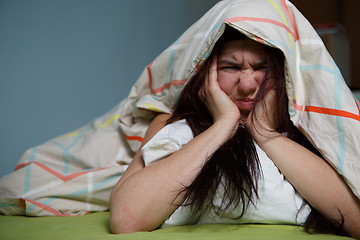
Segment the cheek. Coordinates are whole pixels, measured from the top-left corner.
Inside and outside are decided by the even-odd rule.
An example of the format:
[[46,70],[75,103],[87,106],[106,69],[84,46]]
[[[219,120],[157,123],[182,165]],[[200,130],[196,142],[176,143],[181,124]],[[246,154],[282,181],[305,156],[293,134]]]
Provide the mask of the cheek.
[[255,78],[258,85],[260,86],[264,81],[266,74],[265,72],[260,71],[255,73]]
[[234,76],[234,75],[227,73],[218,73],[218,82],[221,89],[228,95],[230,94],[233,89],[234,89],[237,82],[237,80]]

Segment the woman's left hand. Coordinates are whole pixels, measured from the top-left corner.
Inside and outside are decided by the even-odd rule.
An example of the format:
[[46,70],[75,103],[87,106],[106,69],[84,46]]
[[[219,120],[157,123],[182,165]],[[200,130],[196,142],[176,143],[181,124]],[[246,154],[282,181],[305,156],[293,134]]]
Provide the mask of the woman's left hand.
[[279,135],[280,133],[276,132],[278,125],[278,121],[276,117],[277,106],[276,101],[276,95],[275,90],[270,90],[265,96],[264,100],[256,105],[255,109],[251,112],[247,118],[246,123],[245,123],[252,136],[255,141],[259,143],[267,140],[271,138]]
[[286,178],[303,197],[318,211],[325,216],[340,223],[344,221],[344,229],[351,236],[360,240],[360,204],[359,200],[352,192],[344,180],[327,162],[304,147],[300,145],[276,131],[279,125],[277,117],[277,105],[275,91],[271,89],[265,96],[264,102],[259,102],[254,111],[247,117],[246,125],[253,138]]

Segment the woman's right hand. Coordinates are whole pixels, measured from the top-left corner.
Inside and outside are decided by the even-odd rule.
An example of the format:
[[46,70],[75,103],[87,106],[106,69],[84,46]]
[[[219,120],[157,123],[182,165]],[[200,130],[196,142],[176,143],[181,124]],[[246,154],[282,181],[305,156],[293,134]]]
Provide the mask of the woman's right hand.
[[200,92],[202,98],[208,110],[212,116],[214,123],[220,120],[225,120],[231,123],[236,129],[240,120],[240,112],[238,108],[235,104],[225,92],[221,89],[217,79],[217,57],[215,56],[212,60],[210,68],[205,80],[205,83],[203,88]]

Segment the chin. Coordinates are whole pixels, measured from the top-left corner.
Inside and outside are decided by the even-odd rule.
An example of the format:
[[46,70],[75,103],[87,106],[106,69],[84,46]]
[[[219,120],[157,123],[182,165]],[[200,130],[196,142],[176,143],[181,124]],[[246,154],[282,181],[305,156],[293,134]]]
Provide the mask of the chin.
[[245,114],[241,113],[240,122],[240,124],[245,125],[246,125],[247,117],[248,119],[249,114]]

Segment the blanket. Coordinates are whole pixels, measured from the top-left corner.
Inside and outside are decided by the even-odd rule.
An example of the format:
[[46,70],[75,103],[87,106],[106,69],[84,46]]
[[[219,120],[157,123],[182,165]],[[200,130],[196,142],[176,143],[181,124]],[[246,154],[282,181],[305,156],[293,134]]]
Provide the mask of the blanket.
[[339,172],[356,195],[360,196],[360,112],[358,104],[345,82],[338,68],[318,35],[311,25],[292,3],[286,0],[225,0],[218,3],[196,22],[146,67],[132,88],[128,96],[111,110],[105,114],[74,131],[53,139],[27,150],[21,158],[14,172],[0,179],[0,212],[9,215],[28,215],[33,216],[56,215],[60,216],[81,215],[90,212],[107,210],[110,192],[131,161],[134,154],[139,148],[147,128],[156,112],[171,113],[174,105],[183,87],[196,70],[208,57],[215,43],[219,38],[227,25],[236,29],[255,41],[280,49],[285,54],[285,70],[287,93],[290,100],[288,105],[291,119],[332,166]]

